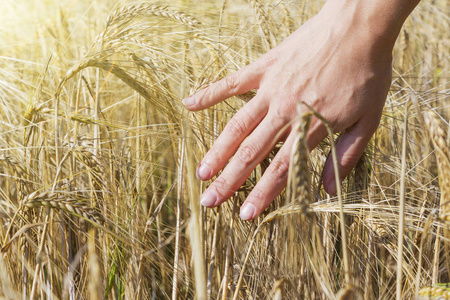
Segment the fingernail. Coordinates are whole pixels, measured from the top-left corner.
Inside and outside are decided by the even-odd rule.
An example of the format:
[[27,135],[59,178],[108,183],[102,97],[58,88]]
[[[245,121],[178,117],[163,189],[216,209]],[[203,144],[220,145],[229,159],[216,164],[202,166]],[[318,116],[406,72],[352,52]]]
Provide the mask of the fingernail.
[[196,174],[197,178],[201,180],[206,180],[210,179],[212,172],[211,168],[205,163],[201,163],[198,168]]
[[210,207],[212,207],[216,205],[217,199],[218,201],[217,195],[214,191],[208,190],[201,196],[200,202],[203,206]]
[[240,214],[240,218],[244,220],[249,220],[254,218],[256,212],[256,208],[253,204],[249,203],[243,203],[245,204],[241,207]]
[[185,107],[189,107],[194,105],[195,104],[195,100],[194,96],[190,96],[182,100],[182,102]]
[[330,195],[335,195],[337,192],[336,182],[335,179],[333,179],[328,183],[327,188],[327,193]]

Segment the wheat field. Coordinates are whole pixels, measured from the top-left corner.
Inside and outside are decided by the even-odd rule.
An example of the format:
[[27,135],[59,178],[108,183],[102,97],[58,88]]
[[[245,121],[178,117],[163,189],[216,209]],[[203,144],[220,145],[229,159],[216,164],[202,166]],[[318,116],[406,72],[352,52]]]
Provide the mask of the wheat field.
[[309,116],[303,116],[298,135],[298,156],[292,162],[289,186],[256,221],[241,221],[238,209],[275,154],[277,148],[258,167],[231,200],[212,210],[200,206],[200,193],[208,186],[195,178],[195,168],[233,114],[253,96],[253,92],[230,99],[202,112],[188,113],[180,103],[183,98],[246,65],[274,47],[320,9],[323,1],[251,0],[210,1],[182,0],[147,2],[95,0],[1,0],[0,13],[0,298],[10,299],[394,299],[399,288],[403,299],[450,299],[450,80],[450,2],[446,0],[423,0],[405,23],[394,50],[393,80],[380,125],[358,165],[342,184],[342,192],[336,197],[326,196],[321,183],[321,170],[339,135],[331,136],[307,156],[303,139]]

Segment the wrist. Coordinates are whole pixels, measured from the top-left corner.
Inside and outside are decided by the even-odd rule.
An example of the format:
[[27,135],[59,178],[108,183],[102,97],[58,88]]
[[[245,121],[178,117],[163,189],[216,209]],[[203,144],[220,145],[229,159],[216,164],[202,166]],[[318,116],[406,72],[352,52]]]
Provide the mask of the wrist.
[[325,15],[326,19],[334,19],[339,23],[343,30],[347,31],[359,36],[363,40],[372,44],[380,51],[387,51],[391,52],[404,22],[420,0],[388,0],[384,1],[380,0],[328,0],[325,4],[320,13]]

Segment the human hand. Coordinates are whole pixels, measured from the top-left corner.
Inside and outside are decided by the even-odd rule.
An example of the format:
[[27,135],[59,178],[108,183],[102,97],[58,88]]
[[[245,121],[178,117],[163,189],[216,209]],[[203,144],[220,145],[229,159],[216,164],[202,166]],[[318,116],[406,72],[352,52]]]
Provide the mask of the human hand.
[[[283,145],[260,180],[248,196],[241,209],[240,215],[243,220],[253,219],[261,213],[286,186],[291,149],[296,135],[292,122],[298,116],[296,107],[299,100],[307,103],[322,115],[330,124],[334,132],[343,132],[336,147],[340,179],[344,179],[358,161],[378,125],[391,80],[391,56],[394,38],[386,39],[355,17],[356,12],[337,13],[337,5],[326,3],[321,12],[307,22],[283,42],[248,66],[183,100],[185,107],[192,111],[203,110],[232,96],[245,93],[252,89],[257,89],[257,95],[240,109],[226,126],[197,169],[197,177],[202,180],[209,180],[223,168],[223,172],[207,189],[201,197],[201,203],[208,207],[215,207],[227,200],[245,181],[257,165],[266,157],[277,142],[284,141]],[[327,135],[325,125],[314,117],[306,138],[310,150],[316,147]],[[325,191],[330,194],[337,193],[332,161],[328,160],[324,166],[323,179]]]

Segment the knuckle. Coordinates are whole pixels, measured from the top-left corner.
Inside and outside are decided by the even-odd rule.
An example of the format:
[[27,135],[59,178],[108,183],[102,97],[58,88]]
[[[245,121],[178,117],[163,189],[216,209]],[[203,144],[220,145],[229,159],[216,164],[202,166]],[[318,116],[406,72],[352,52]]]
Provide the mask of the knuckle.
[[284,126],[285,124],[289,123],[292,118],[292,116],[296,115],[296,110],[295,103],[287,103],[286,106],[282,106],[271,108],[270,117],[271,115],[270,124],[273,128],[280,128]]
[[279,180],[283,180],[283,179],[287,178],[287,177],[289,170],[289,162],[285,160],[274,160],[271,164],[271,171],[274,177]]
[[240,118],[236,117],[234,117],[229,121],[227,125],[227,129],[229,130],[232,135],[239,136],[245,135],[246,131],[246,127],[247,128],[245,124]]
[[271,66],[272,65],[278,60],[279,56],[278,52],[273,49],[272,50],[268,52],[261,57],[262,62],[267,66]]
[[211,98],[211,88],[205,88],[202,93],[198,94],[198,102],[196,104],[197,106],[201,106],[203,107]]
[[246,164],[246,166],[250,164],[255,160],[257,156],[257,152],[254,146],[250,145],[244,145],[238,150],[237,155],[238,157],[245,166]]
[[249,196],[250,196],[249,198],[256,200],[258,202],[265,199],[266,197],[266,192],[263,191],[260,187],[256,186],[257,187],[254,187]]
[[239,81],[235,73],[224,78],[223,83],[226,90],[233,94],[237,93],[239,89]]
[[206,163],[213,171],[214,174],[217,167],[218,166],[222,166],[224,163],[223,156],[224,155],[220,153],[220,148],[215,145],[213,145],[208,151],[204,157],[203,158],[202,162]]
[[213,145],[203,159],[203,161],[207,163],[210,167],[212,167],[216,165],[222,165],[223,161],[222,157],[224,156],[220,154],[220,152],[217,146],[215,145]]
[[235,192],[234,191],[228,180],[227,180],[221,176],[217,178],[211,185],[216,191],[221,199],[227,196],[227,194],[231,193]]
[[247,104],[243,106],[239,111],[243,116],[242,118],[250,121],[250,123],[259,123],[254,113],[249,107]]
[[[347,172],[351,170],[356,165],[360,158],[360,155],[350,154],[345,154],[341,157],[340,162],[340,164],[344,171],[345,172]],[[341,176],[345,175],[346,174],[341,174]]]

